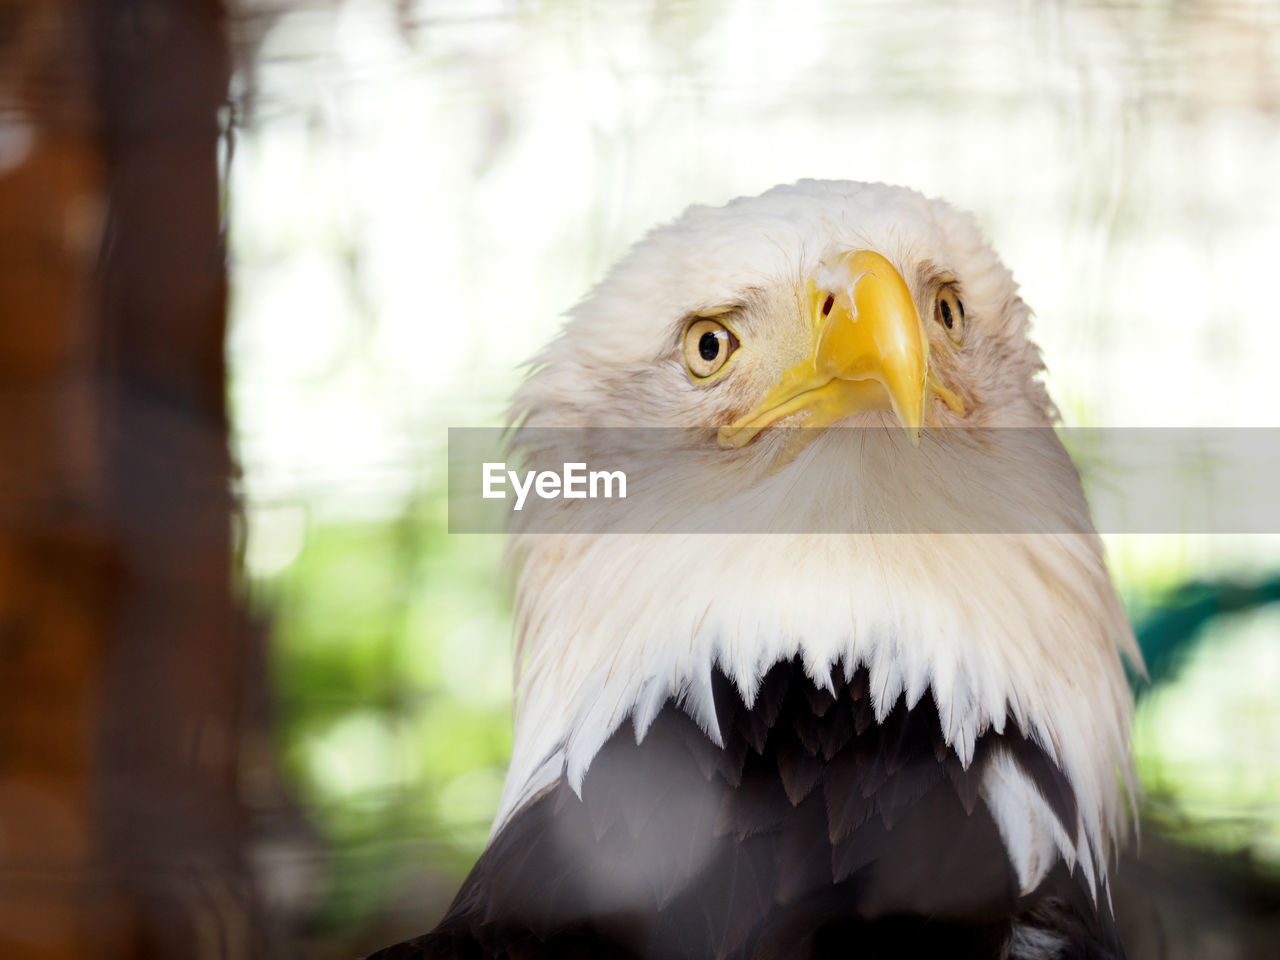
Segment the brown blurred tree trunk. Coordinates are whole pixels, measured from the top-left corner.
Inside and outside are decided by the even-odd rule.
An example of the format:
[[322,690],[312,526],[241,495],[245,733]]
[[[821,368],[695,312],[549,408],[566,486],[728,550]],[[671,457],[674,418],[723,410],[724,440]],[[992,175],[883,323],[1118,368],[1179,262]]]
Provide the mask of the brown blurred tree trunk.
[[218,117],[229,83],[226,44],[219,0],[0,0],[0,955],[6,958],[245,957],[256,955],[251,894],[244,865],[245,822],[236,791],[246,630],[233,598],[230,471],[224,389],[225,277],[217,171]]

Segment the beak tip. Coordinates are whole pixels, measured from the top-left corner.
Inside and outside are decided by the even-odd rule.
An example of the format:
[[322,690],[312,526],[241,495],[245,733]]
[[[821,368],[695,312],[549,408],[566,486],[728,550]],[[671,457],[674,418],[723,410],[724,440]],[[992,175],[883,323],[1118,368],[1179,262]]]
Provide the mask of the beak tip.
[[721,426],[717,432],[717,438],[719,447],[724,450],[737,449],[742,447],[754,437],[757,431],[750,431],[738,425]]

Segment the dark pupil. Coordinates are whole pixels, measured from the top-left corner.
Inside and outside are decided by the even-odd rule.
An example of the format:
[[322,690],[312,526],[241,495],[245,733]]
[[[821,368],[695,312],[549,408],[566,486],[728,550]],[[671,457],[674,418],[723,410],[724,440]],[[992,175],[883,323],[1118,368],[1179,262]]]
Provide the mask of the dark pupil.
[[940,306],[944,324],[948,329],[952,329],[954,323],[951,309],[949,304],[946,300],[942,300]]
[[720,340],[715,332],[709,331],[703,334],[699,340],[699,353],[702,359],[708,361],[714,360],[718,355],[720,351]]

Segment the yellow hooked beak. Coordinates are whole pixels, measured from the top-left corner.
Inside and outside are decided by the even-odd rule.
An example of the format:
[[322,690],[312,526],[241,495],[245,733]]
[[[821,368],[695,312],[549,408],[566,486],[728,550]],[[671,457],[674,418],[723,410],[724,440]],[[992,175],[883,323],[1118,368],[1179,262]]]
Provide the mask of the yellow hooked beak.
[[937,392],[952,409],[963,416],[964,406],[957,396],[940,384],[930,371],[928,340],[907,284],[890,262],[878,253],[864,250],[849,252],[823,263],[808,284],[814,348],[810,357],[787,370],[756,407],[735,423],[719,429],[719,444],[725,448],[743,447],[769,425],[793,414],[803,412],[802,428],[822,428],[859,412],[892,409],[906,429],[913,445],[919,444],[927,392]]

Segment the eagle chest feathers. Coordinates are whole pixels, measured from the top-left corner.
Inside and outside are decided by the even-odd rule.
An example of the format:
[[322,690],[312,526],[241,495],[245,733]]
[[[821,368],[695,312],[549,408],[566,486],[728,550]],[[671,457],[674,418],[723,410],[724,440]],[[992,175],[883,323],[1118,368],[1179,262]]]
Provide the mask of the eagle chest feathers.
[[[1042,368],[1015,285],[968,217],[911,191],[876,184],[804,182],[715,209],[697,208],[643,240],[576,312],[514,401],[522,427],[711,427],[707,449],[667,479],[673,497],[710,490],[734,507],[797,495],[823,524],[821,534],[645,534],[517,533],[519,677],[515,744],[504,797],[488,846],[436,930],[376,958],[651,958],[661,960],[954,957],[1032,960],[1122,957],[1111,916],[1107,866],[1125,837],[1133,784],[1127,736],[1131,706],[1120,655],[1142,668],[1074,470],[1051,428],[1055,414],[1038,378]],[[1044,529],[1020,534],[987,532],[981,489],[1021,460],[1002,444],[1038,444],[1035,468],[1009,486]],[[934,427],[1019,427],[977,445],[936,439]],[[894,427],[889,453],[848,437],[858,427]],[[885,534],[883,522],[907,520],[910,533]]]

